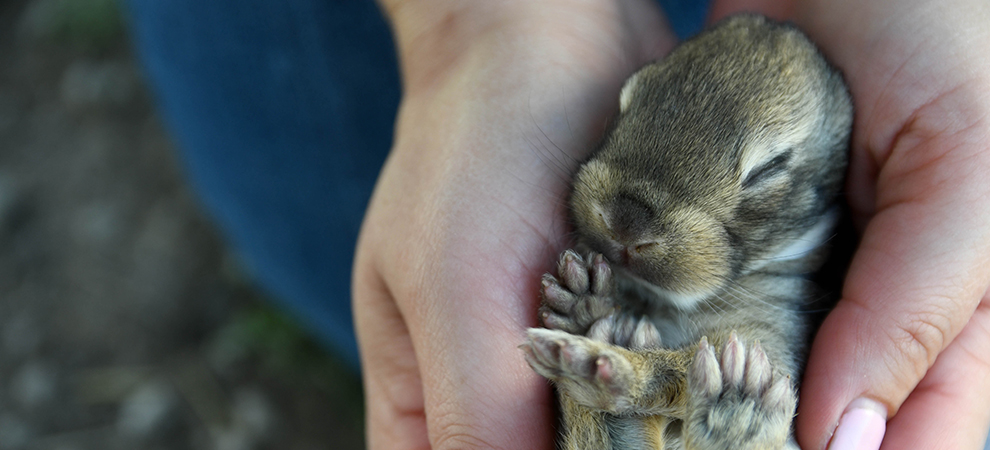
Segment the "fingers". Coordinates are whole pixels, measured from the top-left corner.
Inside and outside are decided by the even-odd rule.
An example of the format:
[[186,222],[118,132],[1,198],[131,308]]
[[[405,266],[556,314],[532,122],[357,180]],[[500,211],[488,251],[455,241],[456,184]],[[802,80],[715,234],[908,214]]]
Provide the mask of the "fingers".
[[[842,299],[823,324],[813,345],[803,385],[801,409],[797,420],[799,439],[806,449],[823,449],[847,405],[859,398],[873,399],[881,403],[891,418],[939,356],[967,324],[987,289],[990,269],[990,234],[986,224],[990,217],[990,206],[980,199],[990,194],[990,187],[973,177],[971,170],[960,170],[949,157],[922,170],[905,171],[901,180],[881,178],[880,184],[889,183],[879,198],[882,209],[870,222],[849,271]],[[946,176],[955,175],[956,184],[931,183],[940,174]],[[893,173],[898,163],[893,162],[886,168]],[[929,186],[927,193],[916,192],[921,186]],[[975,160],[962,158],[972,165]]]
[[[530,265],[513,263],[510,256],[496,248],[502,244],[474,238],[473,243],[454,241],[455,261],[480,261],[490,254],[501,255],[514,269],[498,270],[488,267],[489,272],[479,275],[480,266],[451,263],[436,266],[440,270],[433,287],[426,287],[425,292],[433,304],[412,326],[415,346],[419,354],[431,444],[433,449],[489,448],[494,449],[553,449],[553,428],[552,400],[549,384],[529,368],[518,346],[523,343],[526,327],[536,326],[537,288],[539,271]],[[538,251],[534,242],[518,242],[515,247],[530,255]],[[476,252],[476,246],[489,249]]]
[[[816,336],[803,386],[796,431],[804,449],[824,449],[834,431],[846,444],[857,445],[849,436],[870,437],[870,430],[848,428],[872,421],[882,433],[884,416],[891,416],[884,448],[960,448],[982,439],[986,423],[983,386],[982,380],[964,379],[981,399],[964,398],[949,389],[950,374],[975,370],[987,373],[959,348],[978,346],[977,329],[986,325],[973,315],[990,282],[990,239],[986,225],[990,219],[990,190],[984,173],[990,168],[986,150],[988,97],[984,78],[970,75],[986,73],[981,48],[985,42],[985,4],[957,2],[954,8],[925,2],[809,2],[794,6],[792,13],[831,59],[844,70],[858,109],[850,171],[849,198],[861,224],[866,223],[862,244],[851,266],[842,299]],[[714,16],[753,7],[766,8],[760,1],[722,1],[715,4]],[[859,421],[840,421],[849,405],[879,402],[880,413],[861,408]],[[947,406],[955,401],[964,401],[957,409]]]
[[412,345],[408,330],[394,301],[380,278],[359,255],[353,286],[355,322],[361,354],[365,395],[367,446],[370,450],[385,449],[408,450],[429,449],[422,387],[416,355]]
[[939,358],[888,425],[888,437],[884,442],[882,450],[890,450],[911,448],[941,450],[976,450],[983,449],[990,423],[990,304],[985,298],[968,324]]
[[[985,119],[990,100],[978,83],[951,84],[933,101],[912,110],[898,133],[883,146],[859,150],[859,156],[870,153],[877,163],[874,197],[869,200],[876,213],[870,217],[846,280],[842,299],[823,324],[811,352],[802,393],[802,403],[797,422],[799,438],[806,448],[823,449],[846,407],[858,397],[879,401],[892,418],[942,353],[967,324],[990,285],[990,183],[985,175],[990,167],[985,141],[990,132]],[[893,428],[889,439],[902,439]],[[886,114],[904,114],[890,109]],[[945,413],[958,419],[961,414]],[[861,119],[870,125],[874,120]]]
[[509,249],[498,249],[503,231],[485,229],[485,217],[481,214],[471,228],[485,231],[482,238],[455,235],[435,244],[443,258],[420,256],[429,253],[421,248],[411,252],[383,251],[398,240],[378,235],[382,230],[376,225],[365,225],[356,258],[354,284],[354,309],[364,374],[369,449],[453,449],[474,448],[546,450],[553,447],[553,422],[549,385],[527,367],[517,346],[522,343],[526,327],[535,325],[539,269],[514,261],[511,249],[518,249],[536,263],[547,245],[544,237],[526,235],[525,242],[517,242]]

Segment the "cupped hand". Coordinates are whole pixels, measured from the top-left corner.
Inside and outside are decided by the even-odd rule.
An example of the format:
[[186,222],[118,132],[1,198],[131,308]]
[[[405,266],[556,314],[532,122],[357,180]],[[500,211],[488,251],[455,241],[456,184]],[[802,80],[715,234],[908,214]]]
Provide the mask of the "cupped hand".
[[674,42],[652,0],[531,1],[385,0],[381,2],[396,31],[405,88],[394,146],[378,182],[359,238],[353,283],[355,317],[364,371],[369,449],[461,449],[466,448],[553,449],[552,404],[548,384],[530,370],[518,349],[527,327],[536,325],[539,278],[566,243],[566,195],[569,176],[601,135],[608,115],[617,107],[618,90],[623,80],[641,65],[664,54]]
[[824,323],[815,340],[804,380],[797,420],[798,437],[804,449],[877,449],[884,418],[888,418],[883,449],[982,449],[990,419],[990,127],[990,6],[983,0],[926,1],[922,0],[723,0],[714,5],[713,19],[741,10],[759,11],[798,23],[846,75],[856,109],[847,197],[863,235],[848,274],[841,301]]

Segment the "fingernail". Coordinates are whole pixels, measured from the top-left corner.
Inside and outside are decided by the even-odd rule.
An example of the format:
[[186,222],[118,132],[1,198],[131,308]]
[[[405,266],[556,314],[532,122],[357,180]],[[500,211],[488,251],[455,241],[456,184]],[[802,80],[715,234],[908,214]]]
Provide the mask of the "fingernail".
[[886,408],[878,402],[864,398],[852,401],[841,418],[829,445],[827,450],[878,450],[882,442],[886,426]]

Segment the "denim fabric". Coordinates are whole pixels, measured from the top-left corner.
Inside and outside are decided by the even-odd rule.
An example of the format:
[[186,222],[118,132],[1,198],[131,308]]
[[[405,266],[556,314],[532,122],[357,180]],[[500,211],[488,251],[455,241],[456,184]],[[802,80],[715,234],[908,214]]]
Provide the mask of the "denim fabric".
[[658,0],[665,13],[672,28],[680,39],[685,39],[699,32],[703,27],[709,8],[710,0]]
[[[255,279],[323,341],[357,368],[358,360],[350,307],[350,278],[353,249],[363,213],[379,170],[389,149],[400,92],[395,52],[387,26],[372,0],[128,0],[127,11],[136,48],[164,120],[173,135],[193,186]],[[682,36],[700,29],[707,5],[706,1],[664,0],[673,25]]]
[[399,80],[390,32],[372,1],[280,0],[130,0],[128,10],[135,45],[162,114],[179,148],[193,185],[257,281],[356,368],[358,359],[349,303],[351,258],[362,215],[378,172],[390,147],[393,123],[399,99]]

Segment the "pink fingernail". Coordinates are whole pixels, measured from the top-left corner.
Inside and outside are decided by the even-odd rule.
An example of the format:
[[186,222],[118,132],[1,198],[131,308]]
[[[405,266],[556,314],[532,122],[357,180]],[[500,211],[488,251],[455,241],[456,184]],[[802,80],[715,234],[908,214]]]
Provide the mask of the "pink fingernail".
[[878,450],[882,442],[886,426],[886,408],[878,402],[863,398],[852,401],[841,418],[829,445],[827,450]]

